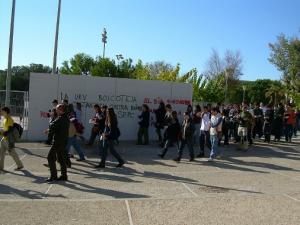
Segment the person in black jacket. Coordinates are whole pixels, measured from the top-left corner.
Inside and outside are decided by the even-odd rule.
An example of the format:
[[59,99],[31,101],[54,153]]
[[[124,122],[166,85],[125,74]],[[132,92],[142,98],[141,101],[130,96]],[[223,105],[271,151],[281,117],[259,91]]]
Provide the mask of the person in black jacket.
[[106,116],[105,127],[105,128],[101,136],[103,146],[102,147],[101,156],[101,160],[100,164],[95,167],[98,168],[105,168],[106,158],[107,158],[108,150],[109,149],[111,154],[117,159],[119,163],[118,163],[117,167],[122,167],[125,163],[121,156],[117,153],[114,147],[114,144],[117,139],[119,135],[118,123],[116,114],[114,112],[113,108],[108,108]]
[[271,105],[268,105],[265,112],[264,117],[263,134],[264,132],[265,140],[263,141],[270,143],[271,139],[271,128],[274,118],[274,110],[273,110]]
[[[51,175],[46,181],[48,182],[52,182],[58,180],[63,181],[67,181],[68,177],[67,176],[67,167],[66,163],[67,159],[67,149],[66,149],[68,141],[69,124],[69,120],[65,112],[66,112],[66,107],[63,105],[58,105],[56,108],[57,115],[58,115],[57,119],[53,121],[50,125],[50,128],[44,133],[48,133],[52,135],[53,135],[53,143],[52,147],[51,147],[47,157]],[[59,178],[57,177],[56,160],[59,162],[61,169],[61,175]]]
[[155,125],[156,131],[157,134],[159,139],[159,143],[162,143],[163,139],[161,134],[161,130],[165,129],[164,128],[164,119],[166,112],[165,106],[164,102],[160,102],[159,107],[159,108],[155,110],[156,121]]
[[166,122],[165,121],[166,127],[165,133],[164,136],[164,144],[162,153],[158,155],[159,157],[164,158],[165,154],[167,153],[168,149],[172,144],[172,143],[176,141],[178,146],[178,144],[180,131],[180,125],[177,117],[177,113],[178,112],[174,111],[170,114],[167,113],[165,118]]
[[[150,114],[148,105],[144,104],[143,106],[142,104],[142,113],[139,117],[140,120],[139,125],[138,136],[138,140],[137,144],[140,145],[145,144],[143,145],[148,145],[149,143],[149,138],[148,131],[150,118]],[[144,144],[142,141],[143,135],[144,137]]]
[[184,113],[184,120],[181,127],[181,132],[180,137],[181,141],[180,146],[178,152],[178,157],[173,161],[180,162],[182,157],[182,156],[185,145],[187,145],[189,149],[190,159],[190,161],[194,161],[194,154],[193,143],[193,139],[195,128],[191,117],[190,116],[190,112],[188,111]]

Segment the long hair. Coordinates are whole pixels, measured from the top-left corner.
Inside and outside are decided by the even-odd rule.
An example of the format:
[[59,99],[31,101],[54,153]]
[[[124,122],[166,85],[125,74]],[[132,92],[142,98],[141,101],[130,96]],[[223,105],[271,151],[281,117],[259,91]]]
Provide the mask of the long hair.
[[117,117],[115,113],[113,108],[111,107],[107,109],[107,114],[105,123],[107,126],[111,128],[112,126],[113,125],[117,124]]

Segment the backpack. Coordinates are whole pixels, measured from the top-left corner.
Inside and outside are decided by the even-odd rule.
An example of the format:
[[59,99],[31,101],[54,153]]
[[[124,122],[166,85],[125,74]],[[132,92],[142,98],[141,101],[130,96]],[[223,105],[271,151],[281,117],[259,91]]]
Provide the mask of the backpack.
[[15,142],[19,141],[21,138],[23,133],[23,129],[21,125],[17,123],[14,123],[13,126],[12,134]]

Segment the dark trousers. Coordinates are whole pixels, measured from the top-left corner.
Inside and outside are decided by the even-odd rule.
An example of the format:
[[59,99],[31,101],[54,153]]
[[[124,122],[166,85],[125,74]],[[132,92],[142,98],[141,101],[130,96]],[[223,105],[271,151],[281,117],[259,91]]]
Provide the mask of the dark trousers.
[[[146,127],[141,127],[140,125],[138,132],[138,144],[147,144],[149,143],[149,141],[148,128]],[[142,139],[143,139],[144,136],[144,143],[143,143]]]
[[280,140],[282,135],[283,125],[282,120],[280,118],[276,118],[274,121],[273,126],[274,131],[275,139]]
[[93,145],[95,140],[99,133],[94,131],[97,129],[93,128],[91,131],[90,139],[89,140],[88,145]]
[[103,144],[101,152],[101,160],[100,165],[101,165],[105,166],[106,160],[108,153],[108,149],[109,149],[111,154],[117,159],[119,163],[123,163],[124,161],[120,155],[116,151],[114,147],[114,140],[103,140],[102,142]]
[[224,135],[224,145],[229,145],[229,130],[227,125],[226,128],[225,126],[222,130],[222,134]]
[[206,145],[210,150],[211,148],[210,134],[209,131],[206,131],[200,130],[200,136],[199,140],[200,148],[200,154],[203,154],[204,153],[204,149],[205,145],[206,143]]
[[[163,142],[164,144],[163,148],[164,146],[164,148],[161,155],[164,157],[167,152],[169,147],[172,145],[175,140],[174,140],[170,138],[165,137]],[[179,148],[179,144],[178,140],[176,140],[177,144],[178,149]]]
[[285,131],[284,129],[285,133],[285,140],[287,141],[291,141],[293,134],[293,125],[290,124],[286,124],[285,127]]
[[248,127],[247,132],[247,138],[248,142],[250,145],[254,143],[253,142],[252,136],[253,138],[252,134],[253,130],[252,132],[252,127]]
[[57,178],[57,172],[56,165],[56,161],[58,161],[60,165],[61,169],[61,175],[65,177],[67,176],[67,152],[66,145],[56,145],[54,144],[50,149],[50,150],[47,157],[51,175],[51,178]]
[[270,142],[271,136],[271,124],[269,123],[265,123],[264,126],[264,130],[263,128],[265,138],[265,142]]
[[261,122],[260,121],[256,121],[256,123],[253,130],[253,138],[255,138],[258,133],[259,138],[261,138],[263,134],[262,130],[263,126]]
[[190,139],[182,139],[180,145],[178,152],[178,158],[181,159],[183,154],[183,151],[186,145],[188,146],[190,158],[193,159],[194,159],[194,155],[193,142],[193,138],[188,138]]
[[162,140],[162,136],[161,132],[162,128],[158,127],[157,126],[156,130],[155,130],[158,136],[159,142],[161,143],[163,139]]

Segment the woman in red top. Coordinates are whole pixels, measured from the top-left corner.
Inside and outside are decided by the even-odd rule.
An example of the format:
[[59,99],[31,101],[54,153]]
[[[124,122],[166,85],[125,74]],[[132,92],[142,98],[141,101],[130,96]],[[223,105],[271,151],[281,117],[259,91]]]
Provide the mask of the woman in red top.
[[290,107],[292,106],[287,106],[287,107],[286,111],[284,115],[285,127],[285,139],[287,142],[291,142],[292,137],[293,133],[293,128],[296,122],[296,116],[295,111]]

